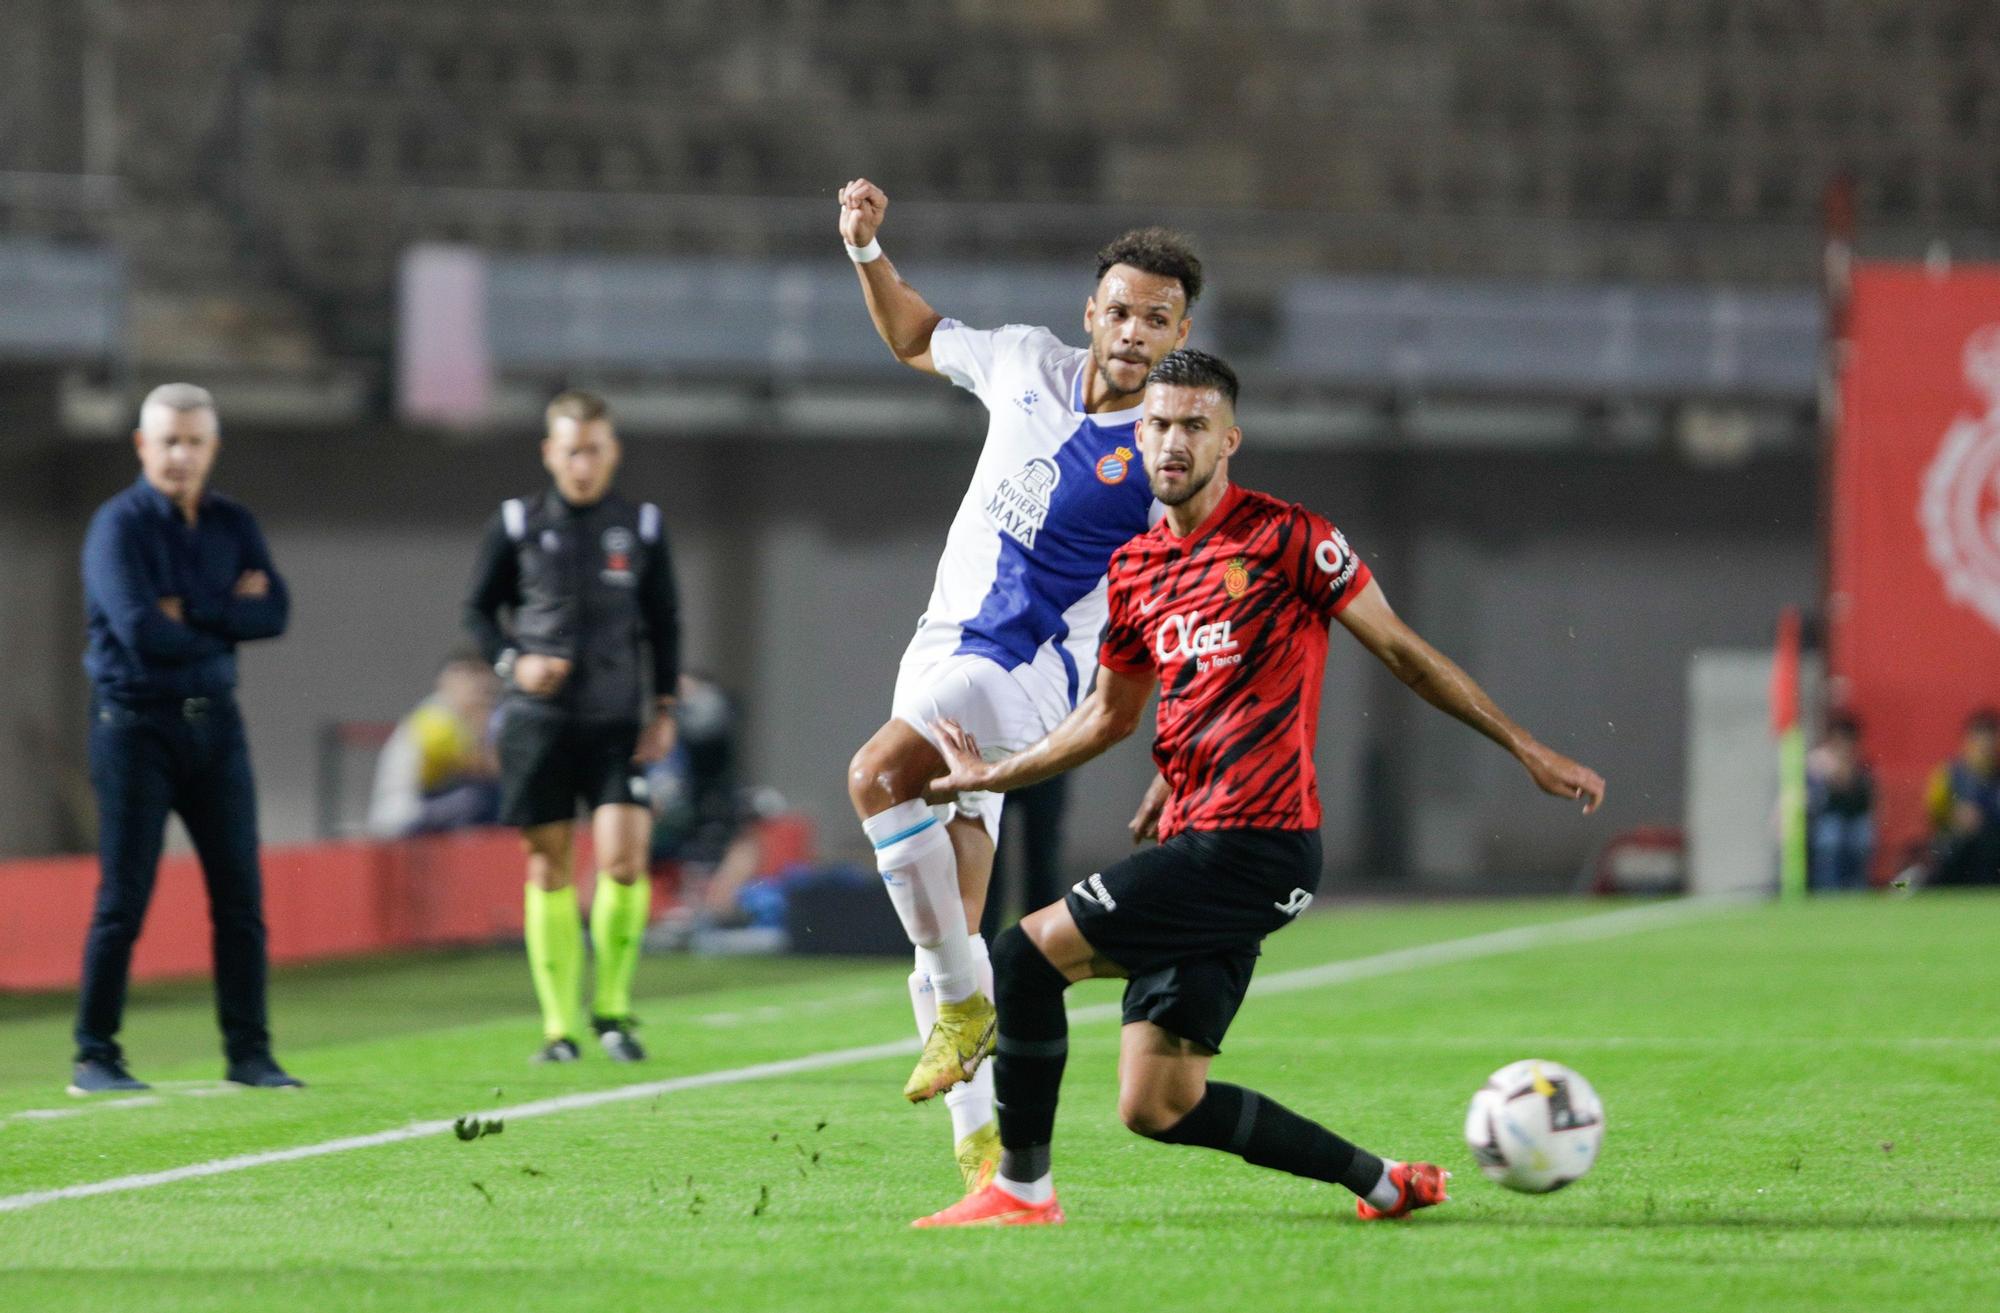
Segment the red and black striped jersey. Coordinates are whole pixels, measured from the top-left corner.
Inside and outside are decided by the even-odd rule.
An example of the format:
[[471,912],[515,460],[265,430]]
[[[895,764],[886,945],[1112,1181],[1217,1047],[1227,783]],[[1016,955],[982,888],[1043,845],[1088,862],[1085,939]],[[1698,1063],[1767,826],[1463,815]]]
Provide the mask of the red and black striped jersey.
[[1322,820],[1313,757],[1330,620],[1366,587],[1372,575],[1331,522],[1301,507],[1232,484],[1218,506],[1194,532],[1179,538],[1165,519],[1118,550],[1109,569],[1109,617],[1099,651],[1102,666],[1126,674],[1157,673],[1160,683],[1155,759],[1171,790],[1159,827],[1162,838],[1184,829],[1317,828]]

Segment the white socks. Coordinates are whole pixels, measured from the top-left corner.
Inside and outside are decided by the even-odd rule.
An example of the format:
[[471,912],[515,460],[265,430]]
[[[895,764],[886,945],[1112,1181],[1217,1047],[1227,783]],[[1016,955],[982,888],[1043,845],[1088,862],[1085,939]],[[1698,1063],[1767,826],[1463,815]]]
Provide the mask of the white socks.
[[979,983],[958,888],[955,856],[948,833],[930,807],[915,798],[867,818],[862,824],[876,851],[878,868],[910,941],[918,949],[918,967],[928,975],[939,1000],[956,1003],[972,995]]
[[1364,1197],[1368,1203],[1380,1209],[1389,1209],[1394,1207],[1400,1199],[1400,1190],[1391,1179],[1390,1170],[1399,1165],[1396,1161],[1383,1159],[1382,1175],[1376,1184],[1368,1191]]
[[[953,1120],[954,1143],[991,1122],[995,1115],[994,1090],[994,1061],[991,1055],[979,1065],[971,1079],[960,1084],[945,1093],[944,1100]],[[982,934],[969,935],[968,944],[975,964],[978,986],[990,1001],[994,992],[994,978],[987,944]]]
[[1039,1206],[1054,1197],[1052,1174],[1045,1174],[1032,1182],[1017,1182],[996,1173],[993,1183],[1006,1193],[1026,1204]]
[[[990,1057],[980,1065],[971,1080],[961,1083],[945,1093],[944,1102],[951,1115],[954,1144],[994,1119],[994,1066]],[[937,1017],[937,996],[921,963],[926,954],[920,951],[918,957],[920,965],[909,977],[909,986],[919,1039],[926,1038]],[[993,990],[993,975],[986,942],[982,935],[970,935],[968,943],[977,966],[978,987],[991,999]]]

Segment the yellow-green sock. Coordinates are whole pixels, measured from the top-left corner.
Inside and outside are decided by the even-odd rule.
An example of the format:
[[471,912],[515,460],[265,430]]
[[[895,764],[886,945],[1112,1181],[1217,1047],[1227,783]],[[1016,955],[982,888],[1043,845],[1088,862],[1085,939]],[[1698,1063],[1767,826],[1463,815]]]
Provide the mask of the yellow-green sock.
[[577,896],[574,887],[546,891],[531,883],[526,888],[524,929],[529,964],[547,1038],[575,1037],[579,1032],[576,1015],[580,994],[583,948]]
[[633,986],[650,908],[650,880],[643,875],[630,884],[620,884],[604,873],[598,875],[591,912],[593,944],[596,958],[594,1015],[604,1018],[621,1019],[631,1016]]

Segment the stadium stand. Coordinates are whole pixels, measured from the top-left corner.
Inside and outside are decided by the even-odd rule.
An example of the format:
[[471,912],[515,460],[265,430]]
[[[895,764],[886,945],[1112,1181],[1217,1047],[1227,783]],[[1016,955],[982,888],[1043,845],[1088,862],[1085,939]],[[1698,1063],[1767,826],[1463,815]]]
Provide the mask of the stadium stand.
[[[417,240],[465,241],[495,250],[651,253],[690,248],[750,259],[820,253],[833,186],[858,171],[896,181],[902,253],[1030,262],[1068,255],[1123,218],[1165,210],[1199,228],[1244,287],[1269,286],[1296,272],[1405,272],[1585,281],[1803,283],[1817,275],[1814,233],[1828,182],[1851,172],[1863,227],[1882,246],[1915,255],[1940,231],[1970,255],[2000,227],[2000,186],[1986,148],[2000,129],[2000,12],[1979,0],[1833,4],[1398,0],[1247,7],[1206,0],[1154,5],[816,0],[555,6],[503,0],[378,3],[118,0],[82,7],[29,0],[56,20],[6,52],[5,133],[0,219],[8,231],[116,229],[132,248],[141,357],[239,356],[274,367],[387,350],[395,260]],[[95,96],[112,107],[116,183],[149,203],[107,209],[103,197],[22,204],[28,174],[83,170]],[[1138,22],[1149,38],[1107,64],[1104,39]],[[102,84],[60,78],[61,68],[100,67]],[[191,9],[212,39],[186,41]]]

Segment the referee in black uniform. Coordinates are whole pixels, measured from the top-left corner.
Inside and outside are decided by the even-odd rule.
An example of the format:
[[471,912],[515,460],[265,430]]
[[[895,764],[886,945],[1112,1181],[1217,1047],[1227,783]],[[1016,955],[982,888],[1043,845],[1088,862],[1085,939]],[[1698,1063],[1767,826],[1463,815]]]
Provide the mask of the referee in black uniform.
[[466,609],[466,623],[508,688],[498,731],[504,823],[522,828],[527,858],[524,935],[545,1033],[537,1061],[576,1061],[583,944],[572,866],[572,830],[579,802],[590,810],[598,871],[590,917],[595,966],[592,1024],[607,1055],[622,1062],[645,1057],[634,1033],[630,995],[650,906],[647,854],[651,820],[644,765],[663,756],[673,743],[680,628],[670,555],[657,505],[630,503],[610,491],[621,453],[606,402],[591,393],[568,390],[549,403],[541,455],[554,483],[536,497],[508,500],[487,527]]
[[272,1058],[266,1008],[267,951],[262,913],[255,789],[243,723],[234,699],[237,643],[278,637],[289,622],[289,596],[254,518],[241,504],[205,490],[219,446],[218,418],[209,392],[186,383],[157,387],[144,401],[134,438],[143,473],[137,482],[99,507],[86,534],[82,559],[88,636],[85,664],[93,684],[89,771],[99,809],[101,877],[85,949],[71,1094],[147,1089],[128,1073],[118,1042],[132,953],[151,897],[169,813],[179,813],[197,850],[210,903],[217,1007],[230,1082],[268,1088],[300,1086]]

